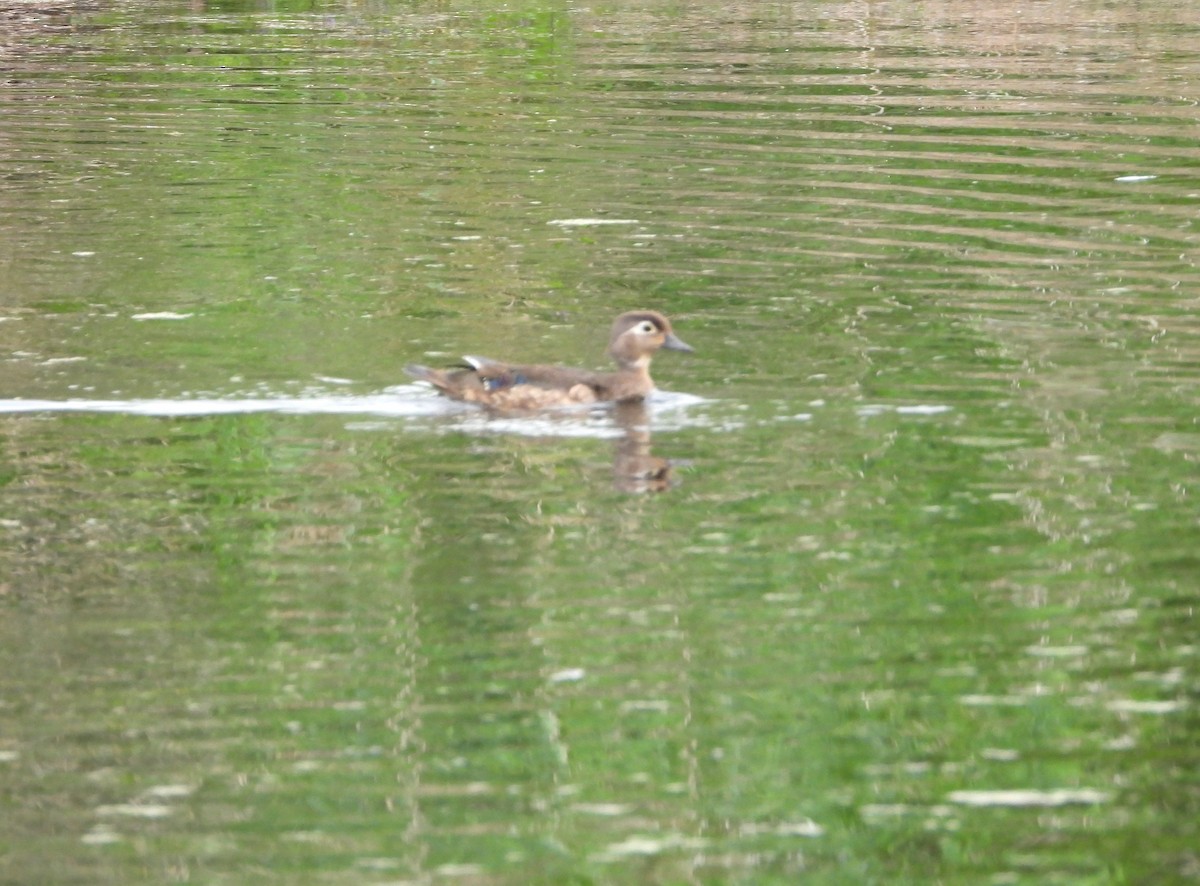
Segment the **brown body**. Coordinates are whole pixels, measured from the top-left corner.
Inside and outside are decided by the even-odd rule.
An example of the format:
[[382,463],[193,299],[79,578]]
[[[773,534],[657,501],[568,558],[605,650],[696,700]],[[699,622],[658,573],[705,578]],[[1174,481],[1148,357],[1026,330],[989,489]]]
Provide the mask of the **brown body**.
[[648,371],[653,355],[661,348],[690,352],[692,348],[675,336],[666,317],[654,311],[635,311],[620,315],[613,324],[608,351],[618,368],[611,372],[596,372],[559,366],[511,364],[478,357],[465,357],[465,368],[438,370],[419,365],[406,366],[406,371],[415,377],[427,381],[451,398],[479,404],[498,411],[523,412],[568,405],[602,402],[628,402],[644,399],[655,387]]

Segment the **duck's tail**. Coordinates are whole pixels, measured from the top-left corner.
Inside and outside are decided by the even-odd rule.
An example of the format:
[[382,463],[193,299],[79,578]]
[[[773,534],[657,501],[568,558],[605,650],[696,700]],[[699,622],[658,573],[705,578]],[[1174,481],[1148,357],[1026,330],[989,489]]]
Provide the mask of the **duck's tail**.
[[420,364],[408,364],[403,367],[403,371],[410,376],[420,380],[430,381],[432,383],[437,371]]

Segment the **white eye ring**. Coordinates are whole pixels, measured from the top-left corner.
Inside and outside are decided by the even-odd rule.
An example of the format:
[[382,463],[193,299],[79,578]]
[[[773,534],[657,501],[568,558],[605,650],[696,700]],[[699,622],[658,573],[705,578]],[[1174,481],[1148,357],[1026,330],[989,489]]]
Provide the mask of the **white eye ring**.
[[649,321],[644,321],[637,327],[637,331],[642,334],[654,334],[657,330],[654,324]]

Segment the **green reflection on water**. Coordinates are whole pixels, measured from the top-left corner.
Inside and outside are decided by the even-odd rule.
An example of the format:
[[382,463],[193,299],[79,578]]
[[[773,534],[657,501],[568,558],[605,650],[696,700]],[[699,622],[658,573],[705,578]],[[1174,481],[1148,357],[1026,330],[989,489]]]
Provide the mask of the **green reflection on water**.
[[[614,309],[662,306],[701,353],[655,371],[664,387],[709,396],[675,430],[655,430],[654,453],[679,459],[680,485],[661,495],[628,496],[612,489],[612,440],[511,436],[442,421],[358,421],[342,416],[4,416],[0,565],[0,750],[6,775],[0,878],[16,882],[313,881],[646,882],[1169,881],[1194,869],[1193,580],[1196,344],[1189,111],[1194,9],[1168,3],[1132,10],[1082,2],[990,28],[985,10],[757,6],[752,9],[277,5],[146,6],[84,14],[65,32],[30,31],[6,92],[5,176],[0,327],[9,397],[177,398],[378,392],[411,360],[480,352],[594,364]],[[954,793],[1028,791],[1024,806],[968,807]],[[589,218],[627,222],[618,226],[549,224]]]

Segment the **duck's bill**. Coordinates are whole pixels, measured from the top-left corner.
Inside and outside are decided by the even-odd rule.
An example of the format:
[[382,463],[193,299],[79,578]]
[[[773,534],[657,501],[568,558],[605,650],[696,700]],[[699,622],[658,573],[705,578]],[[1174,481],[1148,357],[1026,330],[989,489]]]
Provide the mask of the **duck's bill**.
[[693,353],[694,349],[672,333],[668,333],[665,337],[662,347],[669,350]]

